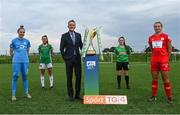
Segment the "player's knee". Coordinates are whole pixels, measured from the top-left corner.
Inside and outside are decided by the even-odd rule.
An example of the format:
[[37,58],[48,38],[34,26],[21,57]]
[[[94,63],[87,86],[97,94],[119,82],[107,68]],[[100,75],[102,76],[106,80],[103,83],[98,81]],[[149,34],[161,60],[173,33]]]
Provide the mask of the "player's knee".
[[116,75],[121,75],[121,71],[117,70],[116,73]]
[[158,81],[158,77],[154,76],[153,79],[153,81]]
[[170,82],[168,78],[169,77],[164,77],[162,78],[164,83],[169,83]]
[[48,74],[51,75],[52,75],[52,71],[50,70],[48,70]]
[[128,71],[125,71],[124,74],[126,76],[128,76]]
[[13,81],[17,81],[18,80],[18,76],[13,76]]
[[13,75],[13,81],[17,81],[18,79],[19,73],[18,72],[14,72]]
[[23,77],[23,79],[21,80],[25,81],[28,79]]
[[120,73],[116,72],[116,75],[120,75]]
[[23,74],[22,77],[23,82],[24,81],[27,80],[27,74]]
[[158,73],[153,72],[152,74],[153,80],[158,80]]
[[158,77],[158,73],[153,73],[153,77],[156,78]]

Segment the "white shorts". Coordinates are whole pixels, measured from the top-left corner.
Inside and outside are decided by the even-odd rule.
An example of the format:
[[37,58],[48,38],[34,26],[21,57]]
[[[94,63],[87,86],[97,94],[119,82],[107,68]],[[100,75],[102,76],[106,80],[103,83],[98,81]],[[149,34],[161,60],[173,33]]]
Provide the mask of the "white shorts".
[[39,68],[40,69],[52,68],[53,67],[52,63],[46,64],[44,63],[40,63]]

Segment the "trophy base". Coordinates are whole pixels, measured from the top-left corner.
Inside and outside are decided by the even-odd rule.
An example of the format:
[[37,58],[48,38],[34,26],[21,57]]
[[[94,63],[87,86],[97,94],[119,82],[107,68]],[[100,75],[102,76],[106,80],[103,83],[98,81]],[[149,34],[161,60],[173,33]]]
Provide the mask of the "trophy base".
[[96,55],[96,52],[93,50],[89,50],[86,52],[86,56],[91,56]]
[[86,56],[93,56],[97,54],[95,54],[86,54]]

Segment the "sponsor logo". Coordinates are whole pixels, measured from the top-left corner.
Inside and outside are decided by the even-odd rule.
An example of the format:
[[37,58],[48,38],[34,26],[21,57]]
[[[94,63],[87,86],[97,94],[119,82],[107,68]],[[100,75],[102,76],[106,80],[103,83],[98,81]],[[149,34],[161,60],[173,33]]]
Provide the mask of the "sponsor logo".
[[155,48],[162,48],[163,42],[161,41],[153,41],[152,43],[152,47]]
[[84,98],[83,103],[86,104],[127,104],[127,96],[122,95],[124,96],[110,95],[92,95],[90,96],[84,96]]
[[95,68],[96,65],[96,61],[87,61],[86,63],[87,69],[91,69],[91,70]]
[[20,49],[25,49],[25,46],[24,45],[20,45]]

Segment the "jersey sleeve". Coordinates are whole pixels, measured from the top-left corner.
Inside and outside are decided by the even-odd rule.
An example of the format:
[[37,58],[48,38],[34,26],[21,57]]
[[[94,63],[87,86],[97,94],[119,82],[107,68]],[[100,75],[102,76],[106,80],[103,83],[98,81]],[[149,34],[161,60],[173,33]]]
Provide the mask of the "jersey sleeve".
[[29,39],[27,42],[27,48],[30,48],[31,46]]
[[126,50],[128,51],[126,51],[128,55],[131,54],[131,50],[132,50],[130,46],[126,45]]
[[38,47],[38,51],[40,54],[41,46],[42,45],[39,45]]
[[51,46],[50,44],[50,49],[53,50],[52,44]]
[[168,35],[166,37],[166,43],[168,43],[172,41]]
[[10,48],[13,48],[14,50],[14,40],[12,40],[10,44]]

